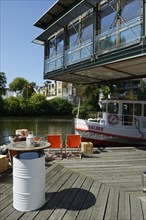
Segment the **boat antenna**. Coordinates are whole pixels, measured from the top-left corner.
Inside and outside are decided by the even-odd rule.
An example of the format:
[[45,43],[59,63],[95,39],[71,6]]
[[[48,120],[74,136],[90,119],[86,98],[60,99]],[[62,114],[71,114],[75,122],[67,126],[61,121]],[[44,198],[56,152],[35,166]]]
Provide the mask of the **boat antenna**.
[[77,113],[76,118],[79,118],[79,114],[80,106],[80,96],[78,99],[78,109]]

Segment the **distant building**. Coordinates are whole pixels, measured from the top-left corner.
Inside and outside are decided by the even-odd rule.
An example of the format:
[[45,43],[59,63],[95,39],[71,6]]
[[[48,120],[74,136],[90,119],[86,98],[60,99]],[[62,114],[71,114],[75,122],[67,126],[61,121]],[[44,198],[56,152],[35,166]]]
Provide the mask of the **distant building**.
[[49,97],[59,97],[65,99],[66,99],[71,103],[73,103],[75,98],[76,98],[76,90],[73,86],[72,83],[68,83],[59,81],[49,81],[49,82],[45,84],[44,91],[45,91],[44,94],[49,100]]
[[6,94],[1,96],[3,97],[1,98],[5,99],[11,97],[17,97],[22,95],[23,94],[19,91],[12,91],[8,88],[6,88]]
[[111,95],[112,98],[125,98],[130,91],[132,91],[134,96],[137,97],[139,96],[140,86],[142,80],[144,84],[144,88],[146,89],[146,78],[142,78],[144,79],[137,79],[125,81],[122,81],[116,84],[115,83],[114,93],[112,94]]

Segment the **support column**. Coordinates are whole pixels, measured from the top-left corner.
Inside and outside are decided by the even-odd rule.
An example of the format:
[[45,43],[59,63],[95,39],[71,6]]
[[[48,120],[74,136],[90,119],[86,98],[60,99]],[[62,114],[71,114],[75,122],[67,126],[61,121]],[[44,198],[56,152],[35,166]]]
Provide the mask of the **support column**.
[[146,0],[143,0],[143,37],[146,38]]
[[67,57],[66,50],[68,49],[69,41],[68,30],[68,26],[65,26],[64,29],[64,44],[63,57],[63,67],[66,68],[66,55]]
[[[97,36],[101,34],[101,5],[100,4],[102,3],[98,3],[96,6],[96,18],[95,16],[96,20],[95,25],[96,38],[98,37]],[[97,39],[95,41],[96,44],[95,51],[96,54],[100,52],[100,46],[99,37],[97,41]]]
[[116,21],[117,26],[116,39],[116,46],[120,45],[121,41],[120,31],[121,21],[121,0],[117,0],[117,23]]

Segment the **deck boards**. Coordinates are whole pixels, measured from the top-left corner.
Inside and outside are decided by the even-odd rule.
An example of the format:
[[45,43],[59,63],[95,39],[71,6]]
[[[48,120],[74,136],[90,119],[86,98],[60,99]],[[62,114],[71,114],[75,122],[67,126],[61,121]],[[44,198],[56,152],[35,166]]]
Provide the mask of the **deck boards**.
[[30,219],[38,220],[36,219],[65,220],[75,220],[73,219],[82,220],[117,220],[146,220],[146,194],[142,192],[141,175],[144,169],[146,169],[146,152],[135,148],[129,148],[127,149],[109,149],[96,156],[96,158],[85,158],[81,159],[77,158],[73,158],[51,161],[46,164],[46,182],[45,186],[46,192],[46,201],[44,205],[41,209],[29,212],[21,212],[13,208],[12,176],[12,173],[5,173],[0,176],[0,220],[7,219],[19,219],[23,220]]

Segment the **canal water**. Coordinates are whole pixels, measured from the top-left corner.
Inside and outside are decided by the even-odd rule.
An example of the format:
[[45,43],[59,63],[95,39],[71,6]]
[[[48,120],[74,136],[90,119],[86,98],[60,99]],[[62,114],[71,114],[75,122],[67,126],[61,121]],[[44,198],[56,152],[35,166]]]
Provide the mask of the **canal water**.
[[9,136],[15,134],[15,130],[20,129],[28,129],[28,131],[33,131],[35,136],[36,135],[42,137],[45,141],[45,135],[51,133],[61,133],[63,138],[63,142],[64,142],[66,138],[66,134],[73,133],[74,133],[74,119],[59,118],[37,117],[39,118],[27,117],[0,117],[0,145],[4,144],[5,143],[9,143]]

